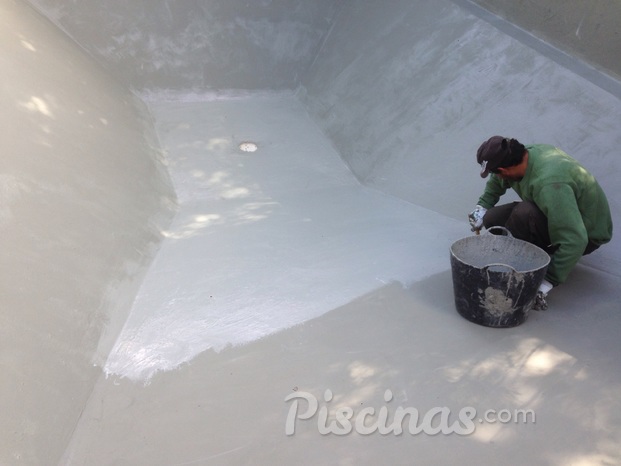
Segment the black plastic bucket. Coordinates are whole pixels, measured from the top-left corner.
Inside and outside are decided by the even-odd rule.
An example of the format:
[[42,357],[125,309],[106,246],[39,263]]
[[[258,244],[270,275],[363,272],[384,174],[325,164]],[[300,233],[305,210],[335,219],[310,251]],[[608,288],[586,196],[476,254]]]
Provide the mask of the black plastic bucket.
[[551,257],[543,250],[532,244],[512,237],[504,228],[507,236],[488,234],[464,238],[455,242],[450,249],[453,284],[456,309],[460,315],[470,321],[484,326],[501,328],[518,326],[525,321],[536,297],[539,286],[544,278]]

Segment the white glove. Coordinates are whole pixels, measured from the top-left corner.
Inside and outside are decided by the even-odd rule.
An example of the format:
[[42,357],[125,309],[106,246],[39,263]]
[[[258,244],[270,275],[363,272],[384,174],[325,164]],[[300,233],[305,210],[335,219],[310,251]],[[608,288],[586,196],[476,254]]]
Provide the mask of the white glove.
[[487,211],[488,210],[480,205],[477,205],[475,209],[468,215],[468,219],[471,226],[471,231],[478,231],[482,229],[483,223],[483,219]]
[[533,307],[533,309],[539,311],[543,311],[548,309],[547,300],[547,296],[549,292],[554,286],[548,281],[544,279],[540,286],[539,286]]

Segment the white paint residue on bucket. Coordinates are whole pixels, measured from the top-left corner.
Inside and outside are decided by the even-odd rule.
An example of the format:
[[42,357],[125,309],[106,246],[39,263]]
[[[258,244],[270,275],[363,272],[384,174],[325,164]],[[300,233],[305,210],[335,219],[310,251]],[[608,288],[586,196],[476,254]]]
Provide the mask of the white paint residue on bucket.
[[506,313],[510,313],[514,311],[513,300],[502,291],[488,286],[485,290],[485,297],[484,302],[481,303],[488,311],[491,315],[498,316]]

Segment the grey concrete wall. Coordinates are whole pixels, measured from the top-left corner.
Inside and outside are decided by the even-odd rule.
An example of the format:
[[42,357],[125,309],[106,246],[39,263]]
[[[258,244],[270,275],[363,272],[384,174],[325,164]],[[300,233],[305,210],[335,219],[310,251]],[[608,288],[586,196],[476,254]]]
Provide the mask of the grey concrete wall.
[[160,232],[169,222],[174,199],[153,131],[140,102],[103,73],[100,67],[60,31],[21,0],[0,0],[0,198],[0,414],[0,464],[55,465],[63,452],[101,370],[93,365],[103,362],[128,313],[142,275],[160,241]]
[[[28,0],[103,63],[112,73],[135,89],[277,89],[294,87],[312,62],[324,36],[332,28],[334,16],[347,1],[324,0],[309,2],[298,0],[265,0],[254,2],[243,0],[222,1],[210,0],[175,1],[167,0],[139,0],[128,2],[118,0],[70,2],[66,0]],[[619,79],[621,75],[621,2],[606,0],[585,1],[474,0],[459,0],[455,3],[480,5],[532,34],[610,74]]]
[[[559,63],[556,56],[545,55],[528,44],[504,33],[502,22],[484,20],[453,2],[441,0],[389,0],[379,3],[368,0],[348,3],[342,11],[318,58],[304,80],[300,93],[314,118],[330,138],[362,183],[452,217],[465,219],[481,194],[484,183],[478,175],[475,154],[480,143],[494,134],[508,135],[526,143],[546,143],[558,145],[579,160],[596,175],[609,197],[615,222],[621,224],[621,191],[618,183],[621,109],[620,93],[613,95]],[[616,273],[621,265],[621,248],[617,240],[591,262]]]
[[610,0],[566,0],[561,2],[557,0],[540,0],[536,2],[529,0],[473,0],[478,4],[537,36],[542,38],[559,48],[586,61],[594,66],[614,75],[617,79],[621,79],[621,7],[621,2]]
[[106,66],[112,74],[132,88],[140,90],[171,89],[287,89],[294,88],[311,63],[321,45],[322,38],[330,28],[339,3],[334,0],[262,0],[258,1],[232,0],[227,1],[207,0],[172,1],[168,0],[85,0],[78,2],[63,0],[28,0]]

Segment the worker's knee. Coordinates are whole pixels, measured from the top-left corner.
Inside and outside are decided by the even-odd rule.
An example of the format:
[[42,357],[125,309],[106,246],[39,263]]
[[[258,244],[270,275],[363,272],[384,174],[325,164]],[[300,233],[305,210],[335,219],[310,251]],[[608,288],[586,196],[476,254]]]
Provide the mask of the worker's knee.
[[483,220],[483,224],[486,229],[496,226],[502,226],[504,227],[508,219],[511,215],[515,206],[520,202],[511,202],[511,203],[493,207],[488,210],[485,215]]
[[514,222],[518,221],[520,222],[529,223],[542,217],[545,218],[545,216],[535,203],[528,201],[517,202],[511,213],[511,218]]
[[535,203],[528,201],[524,201],[518,203],[514,208],[505,226],[510,230],[514,237],[527,241],[547,250],[551,247],[548,229],[547,217]]
[[511,230],[517,230],[523,235],[534,234],[537,232],[547,232],[547,219],[545,215],[538,207],[535,203],[529,201],[517,202],[507,221],[506,226]]

